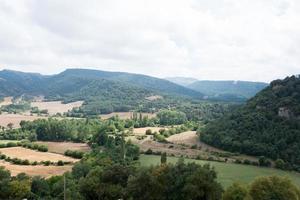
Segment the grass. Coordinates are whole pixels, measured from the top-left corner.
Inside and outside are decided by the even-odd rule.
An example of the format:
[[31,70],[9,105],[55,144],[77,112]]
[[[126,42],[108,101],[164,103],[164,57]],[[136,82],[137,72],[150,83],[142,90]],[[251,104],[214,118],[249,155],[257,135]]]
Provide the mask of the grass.
[[[225,163],[210,161],[206,161],[190,159],[185,159],[185,162],[194,162],[202,165],[208,163],[215,168],[217,172],[218,180],[225,188],[229,186],[234,182],[249,183],[253,181],[256,177],[276,175],[281,176],[285,176],[292,180],[296,185],[300,186],[300,174],[295,172],[291,172],[270,168],[259,167],[247,165],[235,164],[229,163]],[[160,156],[152,155],[140,155],[140,161],[142,166],[148,166],[160,164]],[[175,163],[179,160],[175,157],[168,157],[168,163]]]

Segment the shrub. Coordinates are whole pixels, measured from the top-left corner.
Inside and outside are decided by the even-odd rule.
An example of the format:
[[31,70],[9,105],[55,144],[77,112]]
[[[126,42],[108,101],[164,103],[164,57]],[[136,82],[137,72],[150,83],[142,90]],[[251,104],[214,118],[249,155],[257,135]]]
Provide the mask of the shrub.
[[146,135],[152,135],[152,130],[151,129],[147,129],[146,131]]
[[16,143],[12,142],[8,142],[6,145],[6,147],[16,147],[18,145]]
[[80,159],[83,157],[84,153],[85,152],[77,151],[68,150],[63,154],[65,155],[73,158]]
[[243,162],[243,164],[250,165],[251,163],[251,161],[247,159],[246,158]]
[[38,146],[37,150],[43,152],[47,152],[48,151],[48,147],[44,146],[45,145],[41,145],[39,146]]
[[144,153],[148,155],[154,154],[153,153],[152,148],[151,150],[150,148]]
[[60,159],[57,163],[58,166],[63,166],[64,164],[65,163],[61,160]]

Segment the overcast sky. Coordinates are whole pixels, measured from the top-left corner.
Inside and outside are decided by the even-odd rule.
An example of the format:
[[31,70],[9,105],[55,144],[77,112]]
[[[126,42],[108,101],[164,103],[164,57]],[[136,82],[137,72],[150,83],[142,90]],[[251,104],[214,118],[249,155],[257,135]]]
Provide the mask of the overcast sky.
[[122,71],[147,74],[160,77],[175,76],[186,76],[200,79],[229,80],[247,80],[266,81],[300,73],[300,0],[294,0],[79,0],[0,0],[0,69],[10,69],[51,74],[60,72],[67,68],[79,67],[115,71]]

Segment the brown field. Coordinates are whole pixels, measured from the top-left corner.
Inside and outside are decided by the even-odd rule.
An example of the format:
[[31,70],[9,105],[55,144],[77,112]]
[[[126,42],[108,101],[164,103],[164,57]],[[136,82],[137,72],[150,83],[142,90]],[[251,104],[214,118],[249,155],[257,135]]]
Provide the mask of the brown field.
[[79,151],[86,152],[90,151],[90,147],[85,143],[81,143],[63,142],[45,142],[39,141],[35,143],[44,145],[48,147],[48,151],[53,153],[64,154],[65,151],[69,150],[73,150]]
[[10,123],[14,124],[13,125],[13,128],[18,128],[21,126],[19,125],[22,120],[27,121],[31,121],[42,118],[46,118],[47,117],[38,116],[34,116],[18,114],[0,114],[0,126],[8,127],[6,126]]
[[[114,113],[106,114],[102,114],[99,116],[103,119],[108,119],[112,117],[117,116],[121,119],[128,119],[132,118],[133,114],[133,112],[112,112]],[[148,118],[152,118],[156,117],[156,116],[155,112],[154,114],[150,113],[142,113],[142,116],[148,116]]]
[[167,142],[168,141],[172,143],[179,144],[183,144],[192,145],[199,144],[199,138],[196,133],[196,131],[189,131],[185,132],[173,135],[167,138]]
[[134,131],[134,135],[145,135],[147,130],[149,129],[153,132],[151,133],[155,132],[159,132],[160,129],[169,129],[165,127],[145,127],[143,128],[134,128],[133,133]]
[[13,97],[4,97],[3,101],[0,102],[0,107],[3,106],[12,104],[12,101]]
[[25,173],[30,176],[41,176],[46,178],[57,175],[61,175],[66,172],[71,170],[73,166],[72,165],[56,166],[46,166],[38,165],[34,166],[14,165],[8,162],[1,160],[0,162],[0,166],[4,166],[3,167],[11,172],[12,176],[15,176],[20,173]]
[[12,147],[10,148],[2,148],[0,151],[3,154],[12,158],[27,159],[32,162],[36,161],[38,162],[43,161],[47,161],[56,162],[60,160],[70,162],[76,162],[79,160],[77,159],[76,159],[64,156],[59,154],[46,152],[40,152],[29,149],[24,148],[20,147]]
[[46,109],[50,115],[55,115],[53,114],[68,112],[68,111],[74,109],[72,108],[77,108],[83,105],[83,101],[78,101],[66,104],[64,104],[60,101],[51,101],[47,102],[37,101],[38,102],[33,102],[31,103],[31,107],[38,107],[39,110],[44,110]]

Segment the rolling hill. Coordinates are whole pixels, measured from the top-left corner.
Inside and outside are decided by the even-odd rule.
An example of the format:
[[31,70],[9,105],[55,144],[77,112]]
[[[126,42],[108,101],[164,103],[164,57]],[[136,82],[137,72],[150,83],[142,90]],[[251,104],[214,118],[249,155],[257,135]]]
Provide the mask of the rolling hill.
[[201,140],[214,146],[230,151],[244,153],[257,156],[265,156],[274,159],[282,159],[285,163],[285,169],[294,169],[300,171],[300,76],[292,76],[281,80],[275,80],[266,88],[260,92],[239,109],[215,121],[208,124],[201,135]]
[[[34,73],[25,73],[16,71],[6,70],[0,71],[0,96],[17,96],[24,95],[31,96],[42,95],[51,100],[62,100],[66,102],[84,99],[85,103],[82,109],[90,114],[109,113],[115,111],[128,111],[150,103],[145,99],[150,96],[160,95],[167,99],[185,98],[194,99],[200,99],[204,96],[199,92],[184,87],[165,80],[144,75],[119,72],[111,72],[95,70],[79,69],[68,69],[57,75],[46,76]],[[160,103],[165,100],[157,100]],[[149,105],[155,107],[155,105]]]

